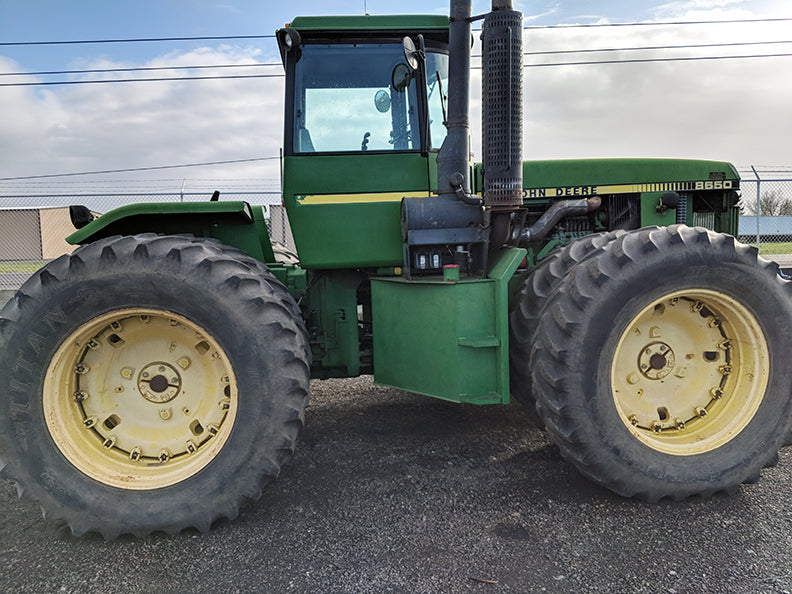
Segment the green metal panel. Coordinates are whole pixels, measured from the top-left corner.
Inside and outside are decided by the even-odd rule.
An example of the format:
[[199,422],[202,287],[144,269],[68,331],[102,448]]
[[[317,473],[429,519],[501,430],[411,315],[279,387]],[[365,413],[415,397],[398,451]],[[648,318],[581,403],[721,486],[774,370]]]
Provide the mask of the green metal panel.
[[647,193],[642,195],[641,204],[641,226],[648,226],[652,225],[663,226],[673,225],[676,221],[676,209],[668,209],[663,212],[658,212],[657,207],[663,192],[657,192],[653,193]]
[[439,29],[448,29],[450,19],[446,16],[436,15],[367,15],[363,16],[321,16],[295,17],[290,24],[290,28],[302,31],[381,31],[386,30],[409,31]]
[[374,374],[376,382],[451,401],[483,404],[508,403],[508,283],[525,254],[525,250],[513,248],[501,251],[488,279],[445,281],[440,279],[411,281],[401,278],[378,278],[372,280],[372,306],[374,329]]
[[273,255],[267,232],[262,207],[253,207],[242,201],[219,202],[142,203],[125,206],[112,210],[65,238],[71,245],[88,243],[113,235],[127,235],[149,232],[167,234],[189,233],[198,237],[210,237],[218,239],[228,245],[240,248],[253,257],[263,261],[272,261]]
[[[553,199],[595,194],[659,192],[670,191],[660,187],[651,189],[650,185],[666,182],[701,182],[701,187],[688,189],[703,191],[738,188],[740,178],[733,166],[729,162],[677,159],[592,159],[527,161],[523,163],[523,186],[526,190],[525,199],[542,198]],[[475,179],[477,193],[482,188],[481,164],[477,164]],[[646,186],[645,188],[612,187],[632,184]]]
[[716,161],[673,159],[590,159],[580,160],[526,161],[523,166],[524,188],[592,186],[624,184],[642,184],[677,181],[704,181],[713,179],[712,173],[723,174],[723,179],[735,181],[739,180],[739,176],[730,163]]
[[313,358],[312,375],[319,378],[340,377],[353,377],[361,374],[357,297],[357,290],[363,280],[362,275],[349,271],[331,271],[312,274],[308,294],[301,304],[306,324],[310,334],[316,338],[311,342]]
[[313,269],[400,266],[403,258],[400,213],[401,198],[405,196],[427,196],[429,189],[427,158],[417,153],[363,154],[293,156],[284,158],[284,199],[301,264],[304,268]]
[[258,205],[251,207],[251,210],[257,235],[258,243],[261,247],[262,253],[261,259],[267,263],[275,263],[275,258],[272,246],[265,216],[265,207]]

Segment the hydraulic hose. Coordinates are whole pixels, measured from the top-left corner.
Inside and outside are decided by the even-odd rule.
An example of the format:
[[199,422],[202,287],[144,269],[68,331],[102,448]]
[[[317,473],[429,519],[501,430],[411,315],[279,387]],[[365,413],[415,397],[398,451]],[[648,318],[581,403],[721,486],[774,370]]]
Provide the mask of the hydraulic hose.
[[555,203],[541,216],[539,220],[530,227],[521,231],[519,238],[519,243],[526,243],[543,239],[563,217],[573,216],[586,214],[595,210],[601,205],[601,198],[596,196],[585,199],[573,199],[563,200]]

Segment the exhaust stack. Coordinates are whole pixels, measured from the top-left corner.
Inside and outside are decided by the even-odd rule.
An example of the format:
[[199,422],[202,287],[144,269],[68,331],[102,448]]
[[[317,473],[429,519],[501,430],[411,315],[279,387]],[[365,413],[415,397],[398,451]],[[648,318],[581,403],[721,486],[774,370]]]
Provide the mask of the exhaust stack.
[[511,211],[522,204],[522,31],[523,21],[521,13],[512,9],[512,0],[493,0],[491,13],[486,16],[482,31],[482,132],[484,191],[484,205],[490,207],[495,211]]
[[[483,30],[483,133],[484,197],[473,195],[471,189],[469,98],[470,78],[471,22],[481,17],[472,17],[472,0],[451,0],[449,31],[449,83],[446,122],[447,133],[437,157],[437,198],[402,198],[402,225],[405,275],[438,273],[445,264],[458,265],[465,274],[486,276],[490,246],[500,246],[508,241],[512,233],[512,214],[522,203],[522,13],[513,10],[511,0],[493,0],[491,13],[486,15]],[[410,43],[405,41],[405,53],[412,53]]]
[[[512,9],[512,0],[492,0],[492,12],[485,17],[482,35],[482,135],[484,178],[484,205],[500,210],[512,210],[522,203],[522,14]],[[454,194],[467,204],[481,204],[480,200],[470,195],[469,159],[470,155],[469,138],[470,134],[469,111],[471,17],[472,0],[452,0],[450,8],[449,53],[449,87],[447,125],[448,132],[437,159],[438,169],[438,191],[439,195]]]
[[471,24],[472,0],[451,0],[450,9],[449,42],[449,81],[447,119],[446,123],[447,133],[437,157],[438,195],[457,195],[465,201],[470,200],[471,187],[470,180],[470,148],[469,143],[470,133],[469,110]]

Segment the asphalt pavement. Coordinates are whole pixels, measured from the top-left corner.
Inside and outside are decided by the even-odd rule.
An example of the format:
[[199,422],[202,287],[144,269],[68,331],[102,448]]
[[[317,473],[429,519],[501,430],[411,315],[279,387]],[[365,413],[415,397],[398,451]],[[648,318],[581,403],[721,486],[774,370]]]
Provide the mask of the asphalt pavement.
[[294,458],[260,500],[247,505],[234,521],[220,521],[206,535],[190,529],[173,538],[159,533],[145,539],[125,537],[107,543],[97,534],[75,539],[65,527],[43,522],[38,505],[17,498],[15,487],[6,477],[0,480],[0,592],[200,593],[209,592],[424,593],[600,592],[615,593],[777,593],[792,592],[792,447],[781,451],[779,466],[763,471],[760,483],[742,486],[737,495],[652,504],[620,498],[582,478],[558,453],[518,406],[484,407],[452,404],[373,385],[370,378],[314,382],[308,424]]

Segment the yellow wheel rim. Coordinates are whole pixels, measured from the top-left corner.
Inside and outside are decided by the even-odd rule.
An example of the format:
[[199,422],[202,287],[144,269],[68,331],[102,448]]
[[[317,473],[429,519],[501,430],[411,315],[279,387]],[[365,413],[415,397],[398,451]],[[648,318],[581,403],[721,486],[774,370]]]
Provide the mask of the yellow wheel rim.
[[183,481],[198,472],[216,457],[228,439],[237,413],[237,383],[229,360],[223,349],[203,328],[177,314],[155,309],[124,309],[102,315],[83,325],[63,342],[48,367],[44,383],[43,405],[47,426],[56,445],[67,459],[83,473],[104,484],[124,489],[141,490],[161,488]]
[[619,415],[632,434],[643,443],[658,451],[675,455],[694,455],[717,449],[738,435],[751,421],[763,400],[769,376],[769,351],[766,339],[754,315],[736,300],[719,292],[704,289],[673,292],[655,301],[640,312],[628,326],[620,338],[611,367],[611,389]]

